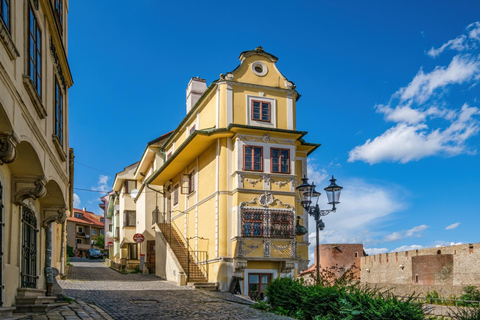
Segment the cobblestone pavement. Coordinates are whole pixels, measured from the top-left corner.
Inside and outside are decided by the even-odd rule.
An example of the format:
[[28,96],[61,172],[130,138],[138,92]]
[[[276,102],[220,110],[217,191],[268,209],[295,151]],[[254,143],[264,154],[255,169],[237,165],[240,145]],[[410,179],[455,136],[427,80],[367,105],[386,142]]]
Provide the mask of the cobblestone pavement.
[[84,302],[80,300],[78,301],[73,301],[69,304],[61,307],[56,308],[42,315],[36,314],[15,314],[11,319],[34,320],[93,320],[110,320],[114,319],[111,317],[98,307],[93,305],[89,305]]
[[114,319],[121,320],[127,319],[132,320],[140,319],[144,320],[157,319],[233,319],[237,320],[260,319],[292,319],[254,309],[243,299],[227,293],[207,292],[192,289],[188,287],[179,287],[174,283],[162,280],[154,275],[132,274],[121,274],[107,267],[101,261],[92,261],[72,259],[68,279],[59,281],[66,295],[98,306]]

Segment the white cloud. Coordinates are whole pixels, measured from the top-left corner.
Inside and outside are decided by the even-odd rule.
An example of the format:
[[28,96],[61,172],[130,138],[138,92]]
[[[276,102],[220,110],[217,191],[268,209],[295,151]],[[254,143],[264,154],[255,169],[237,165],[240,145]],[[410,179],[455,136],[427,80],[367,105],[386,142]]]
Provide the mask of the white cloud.
[[[402,210],[406,206],[402,201],[402,196],[398,190],[378,185],[371,184],[359,179],[339,179],[337,183],[343,186],[342,195],[336,212],[330,214],[322,218],[326,226],[324,231],[320,231],[320,243],[358,243],[371,244],[377,241],[379,236],[369,230],[386,219],[395,212]],[[310,243],[315,244],[315,222],[311,216],[309,222],[310,232],[309,237]],[[331,209],[330,205],[326,204],[326,196],[322,195],[319,201],[320,209]],[[314,173],[310,170],[309,175]],[[320,172],[325,173],[322,169]]]
[[458,245],[462,245],[464,243],[460,242],[452,242],[451,241],[450,246]]
[[443,52],[448,49],[461,52],[462,51],[468,50],[476,47],[479,40],[480,42],[480,22],[477,21],[471,24],[465,29],[465,33],[455,38],[450,40],[445,43],[440,47],[436,49],[433,47],[426,53],[434,58],[441,54]]
[[324,181],[328,178],[328,175],[326,170],[322,168],[319,168],[317,164],[313,162],[316,160],[314,159],[308,159],[307,162],[307,170],[308,174],[309,182],[310,183],[314,182],[316,186],[316,190],[322,193],[323,188],[320,187]]
[[416,250],[424,248],[422,245],[413,245],[407,246],[409,245],[403,245],[391,251],[394,252],[403,251]]
[[389,250],[386,248],[366,248],[365,251],[368,255],[374,255],[388,252]]
[[420,237],[421,235],[421,231],[423,231],[429,227],[425,225],[420,225],[408,230],[394,232],[386,236],[385,235],[384,241],[397,241],[401,240],[405,238],[414,237]]
[[406,163],[410,161],[417,160],[430,156],[436,155],[453,156],[464,153],[470,154],[474,154],[475,150],[470,149],[466,144],[466,140],[478,133],[480,129],[480,122],[473,117],[480,115],[479,109],[465,104],[448,127],[443,130],[439,129],[432,130],[424,123],[411,125],[404,123],[400,123],[389,129],[381,135],[372,140],[368,139],[363,145],[356,147],[349,152],[349,162],[360,160],[372,164],[387,161]]
[[73,197],[73,204],[74,208],[79,208],[79,207],[81,203],[80,197],[76,194],[74,194]]
[[99,178],[97,186],[92,188],[94,190],[104,192],[106,193],[111,189],[108,184],[108,179],[109,181],[110,177],[105,175],[99,175]]
[[425,103],[433,95],[435,90],[444,88],[445,86],[453,84],[460,84],[477,78],[480,73],[480,62],[477,56],[474,57],[458,55],[453,58],[448,67],[443,67],[437,66],[431,73],[424,73],[422,69],[421,69],[407,87],[401,88],[395,95],[400,97],[400,101],[405,101],[412,100],[418,103]]
[[[449,108],[449,103],[444,98],[451,96],[446,94],[453,86],[467,85],[472,89],[480,80],[480,54],[466,51],[477,47],[480,40],[480,22],[471,23],[466,29],[465,33],[454,39],[447,42],[440,48],[430,50],[430,55],[435,56],[447,49],[458,50],[459,54],[455,55],[447,66],[436,66],[431,72],[426,72],[421,68],[408,85],[399,89],[393,94],[387,104],[377,104],[375,108],[376,112],[384,114],[385,120],[397,123],[375,138],[369,139],[362,145],[357,146],[349,152],[349,162],[362,161],[372,164],[387,161],[404,163],[412,161],[416,161],[429,156],[455,156],[461,154],[476,154],[467,144],[467,140],[480,132],[480,124],[477,118],[480,114],[479,109],[464,103],[461,108]],[[443,121],[429,122],[434,119],[440,119]]]
[[460,224],[460,222],[459,222],[452,224],[446,227],[445,229],[448,230],[456,229]]

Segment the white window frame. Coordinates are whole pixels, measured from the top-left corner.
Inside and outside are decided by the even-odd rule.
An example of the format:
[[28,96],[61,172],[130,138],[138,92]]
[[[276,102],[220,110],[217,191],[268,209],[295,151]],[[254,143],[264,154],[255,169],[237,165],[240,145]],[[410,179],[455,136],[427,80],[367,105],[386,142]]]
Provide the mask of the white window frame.
[[[277,121],[276,123],[277,116],[276,99],[268,98],[260,96],[246,95],[246,121],[247,125],[257,126],[264,127],[273,128],[277,128]],[[262,121],[257,121],[252,119],[252,102],[253,100],[257,101],[266,102],[270,103],[271,108],[270,113],[270,122]]]

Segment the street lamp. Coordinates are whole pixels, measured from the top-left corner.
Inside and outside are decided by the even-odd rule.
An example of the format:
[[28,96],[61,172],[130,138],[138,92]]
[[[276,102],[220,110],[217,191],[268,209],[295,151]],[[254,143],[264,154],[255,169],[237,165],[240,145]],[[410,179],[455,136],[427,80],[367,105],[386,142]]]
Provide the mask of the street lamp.
[[[310,215],[314,217],[316,224],[316,276],[318,281],[320,277],[319,268],[319,230],[324,230],[325,224],[320,217],[325,216],[332,212],[336,212],[336,204],[339,204],[340,194],[343,187],[336,185],[336,179],[332,176],[330,185],[324,189],[327,195],[328,203],[332,205],[332,210],[321,210],[318,204],[318,200],[321,194],[315,190],[314,182],[311,184],[308,183],[308,179],[305,175],[302,180],[302,184],[296,187],[297,192],[302,206],[308,213]],[[311,205],[313,201],[315,201],[315,205]]]

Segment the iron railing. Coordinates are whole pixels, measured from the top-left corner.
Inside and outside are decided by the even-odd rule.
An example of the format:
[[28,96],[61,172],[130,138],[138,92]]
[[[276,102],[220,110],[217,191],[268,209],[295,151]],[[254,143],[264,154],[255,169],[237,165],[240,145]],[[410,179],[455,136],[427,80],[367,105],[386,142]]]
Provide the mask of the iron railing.
[[273,238],[290,239],[294,238],[295,234],[294,225],[294,214],[290,211],[251,209],[244,209],[242,212],[242,236],[245,237]]
[[170,246],[173,247],[177,246],[183,249],[183,257],[178,255],[181,252],[176,251],[177,257],[187,276],[187,281],[204,281],[208,279],[208,270],[207,265],[208,255],[207,251],[203,251],[193,250],[189,245],[188,241],[185,239],[180,230],[172,220],[168,223],[159,223],[161,230]]

